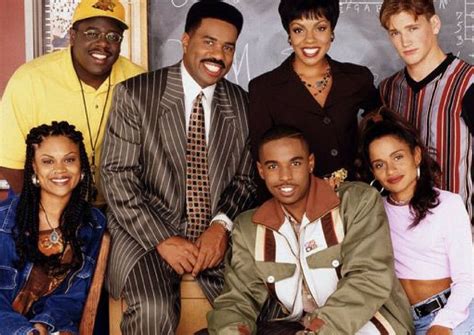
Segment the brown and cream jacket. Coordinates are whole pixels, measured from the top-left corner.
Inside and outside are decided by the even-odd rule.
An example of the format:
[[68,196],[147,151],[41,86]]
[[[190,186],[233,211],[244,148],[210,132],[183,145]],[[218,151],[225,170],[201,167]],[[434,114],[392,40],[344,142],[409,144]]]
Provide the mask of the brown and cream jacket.
[[327,183],[312,176],[310,192],[298,239],[289,220],[285,215],[279,202],[274,199],[267,201],[260,208],[241,214],[236,220],[233,236],[233,247],[227,256],[224,292],[215,300],[215,308],[208,316],[210,334],[240,334],[239,329],[247,328],[254,335],[256,331],[255,323],[261,308],[269,295],[275,296],[287,314],[286,320],[300,321],[303,316],[302,281],[304,277],[312,297],[319,307],[309,316],[323,324],[317,334],[412,334],[412,326],[408,301],[394,273],[393,264],[393,254],[387,220],[381,199],[376,190],[363,183],[343,183],[336,194]]

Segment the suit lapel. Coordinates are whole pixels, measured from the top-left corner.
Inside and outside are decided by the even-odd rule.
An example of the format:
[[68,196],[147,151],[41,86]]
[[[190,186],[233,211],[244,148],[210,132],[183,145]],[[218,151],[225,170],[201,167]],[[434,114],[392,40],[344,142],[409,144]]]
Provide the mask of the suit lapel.
[[217,205],[223,188],[229,181],[227,177],[226,168],[231,161],[235,147],[235,140],[238,136],[236,126],[236,117],[235,112],[232,107],[226,91],[223,82],[219,81],[216,87],[212,104],[211,121],[211,125],[208,150],[209,176],[211,191],[211,206],[213,215]]
[[185,109],[183,89],[179,63],[169,68],[165,89],[162,96],[159,109],[160,117],[160,123],[159,121],[161,142],[168,159],[176,173],[176,181],[178,185],[178,190],[185,190],[185,181],[186,177],[185,173],[186,155]]

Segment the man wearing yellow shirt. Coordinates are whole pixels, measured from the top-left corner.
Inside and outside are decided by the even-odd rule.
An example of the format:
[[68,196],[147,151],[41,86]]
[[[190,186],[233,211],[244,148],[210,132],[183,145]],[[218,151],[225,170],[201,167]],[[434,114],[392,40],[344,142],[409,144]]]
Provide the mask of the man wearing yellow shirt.
[[[118,0],[81,0],[74,13],[70,33],[70,45],[68,49],[52,53],[38,58],[21,66],[10,79],[0,104],[0,172],[7,180],[14,192],[20,192],[23,184],[23,169],[25,157],[25,138],[31,128],[44,123],[63,120],[75,125],[83,134],[90,162],[96,173],[100,155],[105,126],[110,108],[114,86],[120,82],[143,72],[143,69],[119,55],[123,31],[128,28],[125,19],[125,10]],[[104,201],[99,196],[98,204]],[[95,181],[100,181],[97,175]]]

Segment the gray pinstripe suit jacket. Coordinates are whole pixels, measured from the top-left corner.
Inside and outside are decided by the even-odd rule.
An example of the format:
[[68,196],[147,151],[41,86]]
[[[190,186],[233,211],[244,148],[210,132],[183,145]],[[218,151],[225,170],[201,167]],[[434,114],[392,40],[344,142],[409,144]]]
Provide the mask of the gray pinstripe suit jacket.
[[[116,86],[101,158],[101,174],[105,197],[108,204],[108,225],[112,238],[111,254],[108,269],[108,284],[110,292],[116,298],[120,295],[130,271],[140,258],[148,252],[155,252],[157,243],[172,236],[184,236],[186,227],[185,174],[186,133],[185,128],[184,96],[179,63],[172,66],[134,77]],[[247,120],[248,95],[242,88],[224,79],[217,83],[212,103],[211,122],[208,148],[212,214],[223,212],[231,219],[254,204],[255,189],[254,180],[255,172],[250,153]],[[209,298],[218,295],[222,281],[200,279]]]

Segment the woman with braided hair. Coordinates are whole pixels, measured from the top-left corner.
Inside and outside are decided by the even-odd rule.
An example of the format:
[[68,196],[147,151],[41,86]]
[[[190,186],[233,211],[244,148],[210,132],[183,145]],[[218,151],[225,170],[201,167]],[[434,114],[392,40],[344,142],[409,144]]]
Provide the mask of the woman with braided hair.
[[13,197],[0,204],[0,335],[9,334],[76,334],[99,250],[101,238],[105,228],[105,219],[99,210],[92,208],[90,204],[95,193],[92,183],[92,177],[81,133],[66,122],[54,122],[50,125],[42,125],[32,129],[25,140],[27,145],[23,188],[19,197]]

